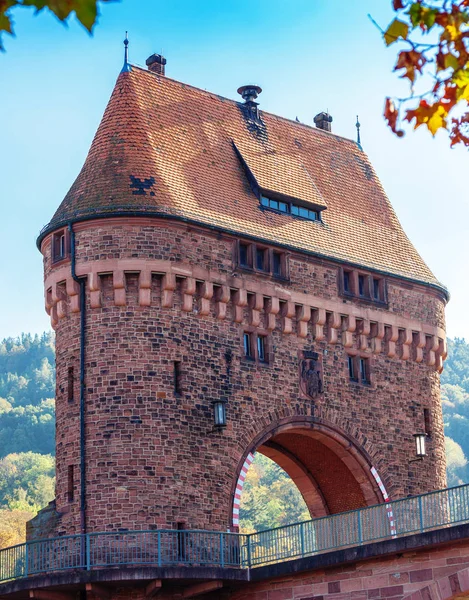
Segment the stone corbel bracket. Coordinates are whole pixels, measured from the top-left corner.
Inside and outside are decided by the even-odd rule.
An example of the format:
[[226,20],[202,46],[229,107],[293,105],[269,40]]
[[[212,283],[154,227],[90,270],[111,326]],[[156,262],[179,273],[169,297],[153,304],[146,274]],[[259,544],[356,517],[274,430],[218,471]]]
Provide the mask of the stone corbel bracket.
[[[377,309],[354,305],[345,306],[340,299],[325,299],[311,295],[292,291],[274,284],[235,278],[197,266],[158,260],[119,260],[112,259],[77,264],[77,276],[86,278],[90,309],[97,310],[103,306],[102,277],[111,275],[115,306],[124,307],[128,301],[127,276],[138,276],[138,304],[142,307],[151,307],[160,293],[161,308],[174,308],[174,290],[180,289],[182,302],[180,309],[186,313],[195,312],[202,316],[212,315],[219,320],[227,319],[228,306],[234,322],[273,331],[278,328],[284,334],[295,334],[301,339],[319,342],[326,339],[329,344],[341,343],[346,348],[378,355],[384,352],[388,358],[423,363],[441,373],[447,353],[445,330]],[[45,306],[54,330],[61,320],[80,312],[80,286],[71,276],[69,266],[63,266],[52,272],[45,281]],[[198,309],[194,312],[194,300],[197,296]],[[162,287],[158,291],[158,279]]]

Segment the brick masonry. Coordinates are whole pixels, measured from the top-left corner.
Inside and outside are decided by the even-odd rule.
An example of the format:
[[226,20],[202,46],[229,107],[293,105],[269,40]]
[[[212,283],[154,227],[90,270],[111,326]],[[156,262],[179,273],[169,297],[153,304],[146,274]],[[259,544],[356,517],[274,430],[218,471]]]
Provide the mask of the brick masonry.
[[469,598],[469,544],[466,540],[458,543],[451,543],[443,547],[431,548],[404,552],[387,557],[341,565],[341,566],[293,574],[260,582],[229,593],[225,597],[234,600],[407,600],[448,600],[452,598]]
[[[392,277],[387,280],[388,306],[377,306],[342,298],[338,290],[339,265],[296,253],[289,254],[289,281],[237,269],[234,259],[237,240],[233,237],[167,221],[111,218],[75,224],[78,275],[87,275],[86,386],[86,435],[87,527],[89,531],[174,527],[181,522],[188,528],[224,530],[232,526],[233,500],[240,471],[248,453],[260,448],[268,454],[269,443],[281,444],[311,473],[310,508],[320,504],[323,512],[336,512],[383,500],[370,468],[375,467],[392,499],[445,487],[444,441],[438,375],[444,355],[444,299],[431,288]],[[46,302],[57,336],[57,510],[60,516],[59,534],[79,531],[79,333],[78,290],[70,276],[70,260],[51,264],[50,235],[43,242]],[[311,401],[299,388],[299,357],[304,350],[315,349],[322,357],[325,393]],[[246,329],[267,334],[270,360],[268,366],[244,358],[242,336]],[[349,381],[347,355],[357,351],[371,359],[372,380],[370,387]],[[431,410],[432,433],[425,462],[408,464],[414,455],[413,434],[423,429],[423,407]],[[213,425],[212,400],[228,395],[226,429],[216,430]],[[174,361],[180,361],[180,394],[174,393]],[[73,401],[68,400],[69,367],[75,374]],[[69,497],[69,468],[74,465],[74,500]]]

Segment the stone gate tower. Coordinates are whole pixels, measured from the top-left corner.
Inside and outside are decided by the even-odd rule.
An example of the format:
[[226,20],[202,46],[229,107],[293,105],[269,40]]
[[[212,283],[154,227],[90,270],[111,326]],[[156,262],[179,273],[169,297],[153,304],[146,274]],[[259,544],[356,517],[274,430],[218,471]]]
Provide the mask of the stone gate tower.
[[[439,377],[445,355],[444,308],[448,295],[407,238],[361,145],[332,133],[330,116],[320,112],[313,127],[261,111],[258,86],[243,86],[237,102],[165,77],[165,59],[155,54],[147,60],[148,71],[125,63],[81,172],[37,242],[44,257],[46,307],[57,335],[57,493],[55,509],[31,522],[30,536],[102,531],[173,528],[236,531],[244,474],[256,451],[269,456],[288,472],[300,489],[313,518],[445,487],[445,463]],[[415,433],[427,433],[427,458],[413,463]]]

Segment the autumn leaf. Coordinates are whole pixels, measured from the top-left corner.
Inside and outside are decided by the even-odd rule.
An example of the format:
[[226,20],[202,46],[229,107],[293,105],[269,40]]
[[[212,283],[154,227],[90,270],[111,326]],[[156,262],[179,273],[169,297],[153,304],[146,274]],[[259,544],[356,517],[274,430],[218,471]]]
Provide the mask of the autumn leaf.
[[396,41],[401,38],[405,40],[408,36],[409,28],[408,24],[396,18],[389,26],[383,37],[387,46],[389,46]]
[[397,128],[399,113],[394,103],[391,98],[386,98],[385,105],[384,113],[384,117],[392,131],[399,137],[403,137],[404,133],[403,131]]
[[426,100],[421,100],[418,107],[414,109],[407,110],[405,120],[410,122],[415,119],[414,129],[416,129],[422,125],[425,124],[434,137],[438,130],[442,128],[447,129],[447,122],[446,118],[448,113],[445,107],[439,102],[430,105]]
[[426,60],[422,53],[414,50],[409,51],[401,51],[394,69],[394,71],[405,69],[405,73],[400,77],[407,78],[413,83],[416,77],[416,70],[422,74],[422,69],[426,62]]
[[87,30],[91,32],[93,26],[96,20],[98,12],[97,4],[99,0],[24,0],[22,4],[35,7],[37,12],[47,8],[61,21],[66,20],[72,12],[75,12],[77,18]]
[[469,68],[461,70],[459,70],[455,75],[452,80],[456,87],[456,97],[457,101],[462,100],[469,101]]

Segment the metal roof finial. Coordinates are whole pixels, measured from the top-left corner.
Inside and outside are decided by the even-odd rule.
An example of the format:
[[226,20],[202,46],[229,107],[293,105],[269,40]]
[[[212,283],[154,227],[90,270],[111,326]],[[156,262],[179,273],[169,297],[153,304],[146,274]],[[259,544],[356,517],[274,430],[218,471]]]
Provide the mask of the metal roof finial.
[[128,37],[128,33],[126,30],[125,34],[124,45],[125,50],[124,51],[124,64],[122,69],[121,72],[127,72],[131,71],[131,67],[128,61],[128,48],[129,42]]
[[358,119],[358,114],[356,118],[357,137],[357,143],[360,147],[361,148],[360,128],[361,126],[361,125]]

